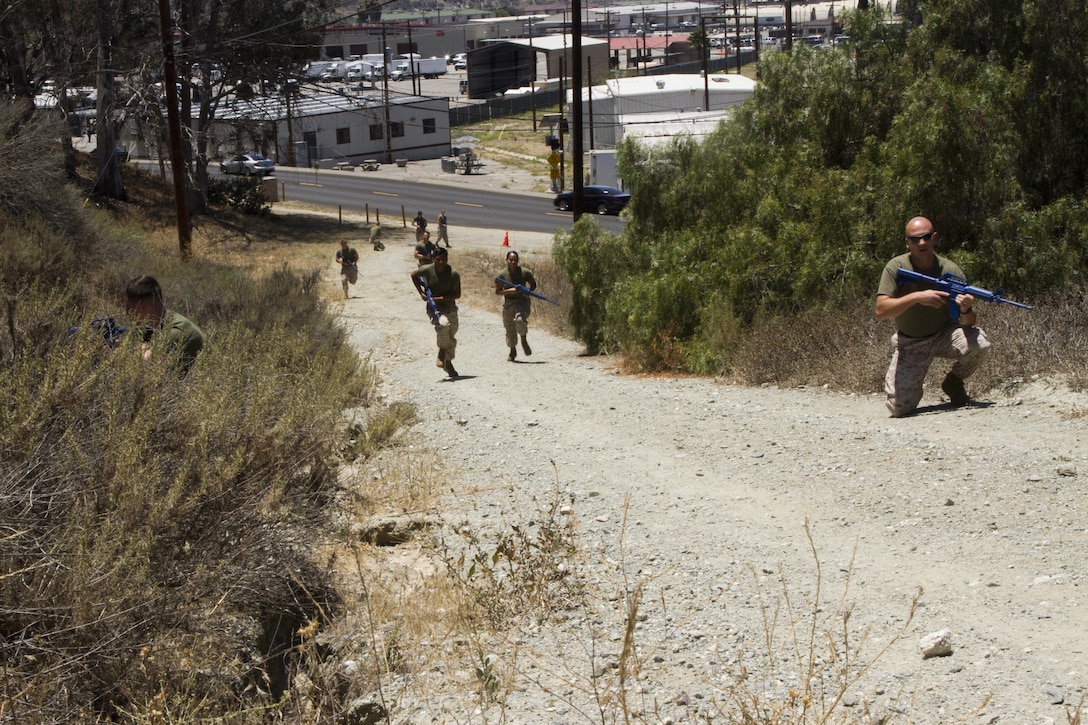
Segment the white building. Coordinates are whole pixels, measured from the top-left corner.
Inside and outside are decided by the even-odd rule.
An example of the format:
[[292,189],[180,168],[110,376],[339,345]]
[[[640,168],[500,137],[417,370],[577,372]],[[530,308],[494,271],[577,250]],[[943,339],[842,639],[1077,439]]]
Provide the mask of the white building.
[[587,150],[615,148],[625,135],[637,135],[642,138],[654,138],[659,143],[681,132],[701,137],[726,116],[728,110],[754,95],[755,81],[741,75],[731,74],[713,74],[708,77],[692,74],[673,74],[611,79],[604,84],[582,89],[582,126]]
[[[401,158],[416,160],[439,158],[450,155],[449,99],[406,95],[390,96],[387,113],[382,94],[376,90],[356,92],[346,90],[339,94],[294,94],[223,101],[216,111],[216,118],[210,129],[208,154],[211,159],[225,158],[237,153],[258,152],[270,157],[280,166],[315,166],[375,159],[386,164]],[[132,137],[127,144],[135,155],[155,156],[156,152]],[[194,104],[194,121],[199,110]]]

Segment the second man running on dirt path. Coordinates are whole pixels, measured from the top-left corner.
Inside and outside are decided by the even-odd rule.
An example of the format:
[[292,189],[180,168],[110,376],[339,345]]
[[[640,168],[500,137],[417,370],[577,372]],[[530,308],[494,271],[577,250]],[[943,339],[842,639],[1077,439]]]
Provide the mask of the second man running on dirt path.
[[433,321],[435,329],[438,354],[436,365],[444,370],[449,377],[456,378],[458,374],[452,363],[456,352],[456,334],[458,330],[458,317],[456,300],[461,297],[461,283],[459,274],[449,266],[447,249],[439,248],[434,251],[434,262],[420,267],[409,274],[421,300],[427,301],[426,290],[430,290],[431,296],[439,314],[439,320]]
[[448,237],[448,227],[445,209],[441,209],[440,213],[437,219],[437,237],[436,244],[440,244],[444,243],[447,249],[451,247]]
[[417,266],[421,266],[433,263],[434,253],[438,247],[430,241],[430,232],[423,232],[420,242],[414,247],[414,257],[417,262]]
[[422,242],[422,237],[427,228],[427,221],[420,209],[412,221],[412,225],[415,231],[415,235],[417,243]]
[[495,294],[503,297],[502,317],[506,335],[506,344],[509,349],[508,360],[512,362],[517,358],[517,339],[520,335],[521,346],[526,356],[530,356],[532,351],[527,340],[528,326],[527,322],[531,312],[531,298],[514,287],[504,284],[498,280],[504,280],[514,285],[520,285],[531,291],[536,291],[536,281],[531,271],[520,267],[518,253],[511,249],[506,255],[506,268],[497,277],[495,284]]

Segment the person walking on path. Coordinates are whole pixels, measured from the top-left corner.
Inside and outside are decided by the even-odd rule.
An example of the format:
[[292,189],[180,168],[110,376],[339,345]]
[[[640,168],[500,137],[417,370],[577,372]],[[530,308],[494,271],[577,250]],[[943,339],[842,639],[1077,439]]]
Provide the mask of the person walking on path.
[[436,244],[440,244],[444,243],[448,250],[451,246],[448,239],[448,231],[447,218],[445,209],[441,209],[437,221],[437,237]]
[[419,267],[432,263],[434,258],[434,253],[439,247],[430,241],[430,233],[425,231],[422,235],[414,250],[414,256]]
[[164,302],[161,286],[153,276],[145,275],[131,279],[127,284],[124,293],[125,310],[138,323],[148,325],[148,332],[144,339],[145,349],[142,355],[146,361],[151,358],[152,350],[149,337],[161,329],[167,332],[166,351],[173,355],[179,372],[183,375],[189,371],[205,344],[206,337],[199,327],[182,315],[167,309]]
[[[503,297],[502,318],[505,330],[509,361],[516,361],[517,353],[517,339],[520,335],[521,346],[526,356],[530,356],[532,351],[527,339],[528,321],[531,311],[531,298],[512,285],[519,285],[531,291],[535,291],[537,284],[532,272],[519,266],[519,253],[511,249],[506,255],[506,269],[499,274],[495,282],[495,294]],[[504,280],[510,284],[506,285],[498,280]]]
[[340,239],[340,249],[336,251],[335,260],[341,264],[340,274],[345,298],[349,297],[348,289],[349,284],[354,285],[358,280],[358,268],[359,254],[354,248],[349,246],[346,239]]
[[449,266],[447,249],[437,248],[434,253],[434,262],[418,268],[410,273],[411,280],[421,300],[427,301],[429,292],[437,313],[432,320],[435,328],[438,351],[436,365],[444,370],[449,377],[454,378],[459,376],[453,365],[457,347],[456,335],[458,328],[457,299],[461,298],[461,282],[459,274]]
[[[919,216],[911,219],[906,226],[906,253],[891,259],[883,270],[877,291],[875,313],[878,320],[894,319],[897,329],[892,338],[894,350],[885,380],[886,405],[893,418],[909,415],[917,408],[923,393],[923,383],[934,356],[955,361],[942,383],[942,389],[956,408],[971,402],[963,384],[987,355],[990,344],[984,332],[976,326],[977,312],[974,295],[960,294],[951,301],[947,292],[930,288],[922,283],[899,284],[897,278],[899,267],[935,278],[951,273],[962,278],[966,277],[958,265],[935,252],[940,237],[929,220]],[[959,319],[949,319],[949,308],[952,301],[959,305]]]
[[412,224],[415,230],[416,242],[419,243],[422,239],[422,237],[427,227],[427,222],[421,210],[419,210],[413,219]]

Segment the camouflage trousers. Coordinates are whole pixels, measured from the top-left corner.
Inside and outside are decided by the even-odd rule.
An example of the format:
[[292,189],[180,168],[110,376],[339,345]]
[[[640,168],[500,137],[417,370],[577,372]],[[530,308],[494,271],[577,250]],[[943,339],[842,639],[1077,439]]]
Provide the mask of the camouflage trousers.
[[980,328],[963,326],[957,321],[953,321],[938,333],[923,338],[912,338],[896,332],[891,339],[894,350],[885,380],[886,405],[892,417],[900,417],[908,415],[916,409],[922,397],[924,380],[934,357],[955,360],[950,373],[963,380],[973,373],[988,353],[990,344],[985,334]]
[[505,330],[507,347],[512,348],[517,344],[517,335],[525,336],[528,332],[528,326],[527,321],[531,312],[531,301],[527,299],[520,299],[504,304],[502,311],[502,317]]
[[445,326],[435,324],[437,346],[440,351],[444,353],[444,359],[452,361],[455,356],[457,343],[456,338],[456,334],[458,330],[458,310],[456,308],[449,310],[440,312],[448,319],[449,324]]

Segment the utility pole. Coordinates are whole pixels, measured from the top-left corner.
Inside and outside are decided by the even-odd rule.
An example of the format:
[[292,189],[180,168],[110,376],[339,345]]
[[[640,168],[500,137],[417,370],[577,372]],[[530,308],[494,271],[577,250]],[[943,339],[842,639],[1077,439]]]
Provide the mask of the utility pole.
[[665,1],[665,41],[664,62],[666,66],[669,65],[669,39],[670,35],[669,26],[669,5],[668,0]]
[[285,94],[285,109],[288,139],[287,149],[289,166],[295,167],[297,165],[293,139],[293,125],[291,105],[291,94],[294,87],[293,83],[289,82],[285,84],[284,92]]
[[565,182],[565,162],[566,156],[563,135],[563,130],[565,126],[565,118],[563,109],[563,105],[565,97],[565,57],[560,56],[559,61],[559,122],[558,135],[560,146],[560,182],[559,187],[561,191]]
[[573,52],[571,73],[572,77],[572,104],[571,111],[574,121],[572,132],[573,160],[573,190],[572,201],[573,219],[576,223],[582,213],[582,193],[584,184],[583,173],[583,137],[582,96],[583,83],[582,64],[582,41],[581,0],[572,0],[572,22]]
[[588,112],[589,134],[589,148],[592,152],[595,148],[594,131],[593,101],[592,96],[593,80],[591,64],[591,59],[586,57],[586,79],[588,91]]
[[417,87],[416,68],[414,47],[412,42],[411,27],[410,19],[407,23],[407,29],[408,49],[410,76],[412,83],[412,91],[413,95],[418,95]]
[[389,49],[387,45],[386,30],[386,26],[383,22],[382,28],[383,66],[383,96],[384,118],[384,131],[386,151],[386,164],[393,163],[392,152],[390,112],[389,83],[389,74],[388,70],[389,60]]
[[532,122],[534,134],[537,130],[537,120],[535,100],[535,78],[537,67],[537,60],[533,46],[533,15],[528,16],[528,28],[530,59],[530,87]]
[[735,30],[736,46],[737,50],[736,55],[737,74],[741,74],[741,55],[740,51],[741,45],[741,33],[739,0],[733,0],[733,8],[735,23]]
[[642,63],[642,75],[646,75],[648,61],[647,38],[646,9],[644,5],[641,9],[642,15],[642,27],[641,27],[643,51],[641,55]]
[[792,4],[791,0],[785,0],[784,7],[785,31],[785,51],[788,53],[792,52],[792,42],[793,38],[792,23]]
[[169,0],[159,0],[160,27],[163,57],[163,81],[166,98],[169,134],[169,152],[173,179],[180,254],[182,260],[188,260],[192,257],[191,242],[191,225],[189,214],[186,181],[186,169],[182,152],[180,115],[178,109],[178,96],[176,84],[177,75],[172,40],[173,34],[172,30]]

